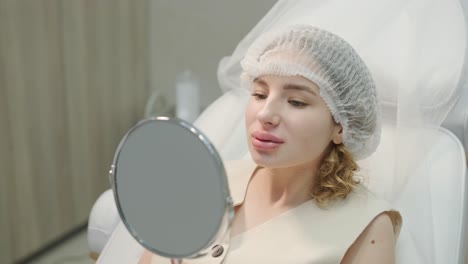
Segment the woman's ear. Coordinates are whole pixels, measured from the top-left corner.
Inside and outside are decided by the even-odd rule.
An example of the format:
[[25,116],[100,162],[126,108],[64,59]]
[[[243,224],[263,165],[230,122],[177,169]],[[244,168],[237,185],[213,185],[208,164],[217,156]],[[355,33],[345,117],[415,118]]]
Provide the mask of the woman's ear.
[[338,125],[335,125],[333,130],[332,139],[333,143],[337,145],[342,143],[343,142],[342,135],[343,130],[341,125],[340,124],[336,124]]

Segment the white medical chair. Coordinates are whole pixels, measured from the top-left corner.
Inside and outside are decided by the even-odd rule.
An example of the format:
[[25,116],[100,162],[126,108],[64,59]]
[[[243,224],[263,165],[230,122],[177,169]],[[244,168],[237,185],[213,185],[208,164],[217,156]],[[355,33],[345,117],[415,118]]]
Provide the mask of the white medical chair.
[[[468,49],[467,45],[462,75],[458,83],[460,92],[458,101],[443,123],[444,128],[421,127],[414,131],[408,131],[424,138],[429,144],[423,164],[424,168],[419,171],[417,166],[413,169],[414,174],[402,188],[397,199],[391,202],[403,215],[403,226],[396,247],[397,263],[409,264],[418,263],[429,263],[424,257],[431,256],[431,263],[444,264],[463,264],[468,247],[466,242],[467,200],[466,196],[467,184],[467,162],[465,154],[468,149],[468,67],[466,56]],[[208,107],[194,124],[208,136],[224,160],[250,158],[247,148],[244,130],[244,118],[242,109],[249,97],[248,93],[238,87],[232,87]],[[108,189],[96,202],[91,212],[88,225],[88,242],[91,251],[100,254],[99,263],[136,263],[144,250],[132,237],[121,222],[115,206],[112,192]],[[381,142],[376,152],[369,158],[359,162],[364,172],[370,170],[369,188],[378,194],[385,191],[378,181],[392,176],[394,164],[387,164],[385,157],[395,152],[398,138],[391,101],[382,111],[384,116]],[[277,11],[294,1],[281,0],[271,9]],[[417,241],[432,241],[432,246],[423,245]],[[419,210],[428,205],[427,196],[430,204],[429,212]],[[266,17],[258,24],[265,27]],[[430,188],[422,188],[422,183],[426,183]],[[323,14],[326,8],[319,5]],[[381,85],[386,83],[379,79]],[[337,0],[328,3],[341,1]]]
[[[397,256],[401,263],[422,263],[413,259],[415,251],[420,250],[414,243],[408,235],[405,223],[412,221],[420,223],[421,229],[417,232],[424,237],[424,224],[428,221],[433,221],[434,225],[436,263],[463,263],[464,252],[464,225],[466,200],[465,196],[466,184],[466,165],[464,149],[459,139],[446,129],[429,130],[419,131],[432,138],[434,143],[430,157],[432,166],[430,178],[432,183],[433,211],[433,219],[425,219],[418,211],[418,177],[413,177],[404,194],[398,202],[399,208],[404,218],[404,222],[400,237],[397,244]],[[136,263],[142,252],[142,248],[127,231],[120,221],[114,202],[112,193],[109,189],[98,199],[91,212],[88,229],[88,240],[91,251],[104,254],[101,258],[107,263]],[[220,113],[219,109],[231,109],[245,103],[249,95],[245,92],[233,90],[226,93],[217,100],[201,115],[196,124],[212,141],[219,151],[224,160],[249,158],[244,133],[232,133],[232,131],[244,131],[243,116],[241,112],[231,112],[231,116],[226,116],[227,112]],[[381,143],[377,151],[380,153],[391,152],[393,147],[394,129],[391,124],[384,123]],[[385,178],[386,169],[382,169],[379,173]]]

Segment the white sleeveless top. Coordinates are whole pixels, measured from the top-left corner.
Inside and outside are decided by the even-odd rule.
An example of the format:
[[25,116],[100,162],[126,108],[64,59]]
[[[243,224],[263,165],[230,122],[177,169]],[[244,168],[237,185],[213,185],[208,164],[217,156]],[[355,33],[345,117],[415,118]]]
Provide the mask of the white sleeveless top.
[[[310,200],[271,219],[231,238],[229,250],[225,250],[221,256],[217,257],[208,256],[202,259],[190,260],[183,261],[188,264],[218,264],[227,253],[224,264],[275,263],[314,264],[334,264],[339,263],[349,248],[374,218],[382,212],[387,212],[394,223],[394,229],[397,237],[401,226],[401,215],[395,211],[384,201],[377,198],[363,187],[359,187],[344,200],[326,209],[319,208],[314,201]],[[231,196],[235,206],[243,202],[249,181],[257,165],[251,161],[230,161],[225,164]],[[162,264],[171,263],[166,259],[153,254],[151,264]]]

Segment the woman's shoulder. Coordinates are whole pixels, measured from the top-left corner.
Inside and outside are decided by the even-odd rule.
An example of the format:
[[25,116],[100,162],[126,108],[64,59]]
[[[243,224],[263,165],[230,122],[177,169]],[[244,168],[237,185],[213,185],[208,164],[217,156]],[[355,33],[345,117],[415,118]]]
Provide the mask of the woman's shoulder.
[[[351,211],[353,215],[357,215],[370,220],[366,223],[369,223],[376,219],[380,216],[385,215],[391,220],[393,227],[395,235],[398,236],[402,225],[402,217],[399,211],[395,208],[386,200],[382,198],[377,195],[372,191],[362,184],[359,184],[341,203],[336,204],[336,209],[340,210]],[[384,216],[379,218],[385,218]]]
[[364,219],[357,230],[359,234],[348,249],[341,263],[353,263],[358,259],[363,263],[394,263],[394,246],[395,242],[398,238],[402,223],[402,219],[401,215],[396,209],[392,207],[390,203],[375,194],[364,186],[360,184],[347,198],[349,207],[360,208],[353,214],[357,214]]
[[387,214],[381,213],[372,220],[351,245],[347,250],[341,262],[343,264],[360,262],[358,263],[395,263],[395,242],[397,238],[392,227],[391,217],[390,219]]

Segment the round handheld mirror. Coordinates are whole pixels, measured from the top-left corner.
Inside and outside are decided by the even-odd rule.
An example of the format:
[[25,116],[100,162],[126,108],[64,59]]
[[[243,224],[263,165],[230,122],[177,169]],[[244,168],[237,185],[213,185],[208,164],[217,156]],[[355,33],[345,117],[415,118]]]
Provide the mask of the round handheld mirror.
[[114,195],[119,213],[124,224],[131,234],[142,246],[160,256],[176,260],[210,257],[225,257],[228,249],[229,232],[233,211],[226,175],[222,161],[213,146],[201,132],[186,122],[174,118],[158,117],[141,121],[128,132],[121,141],[114,156],[111,173]]

